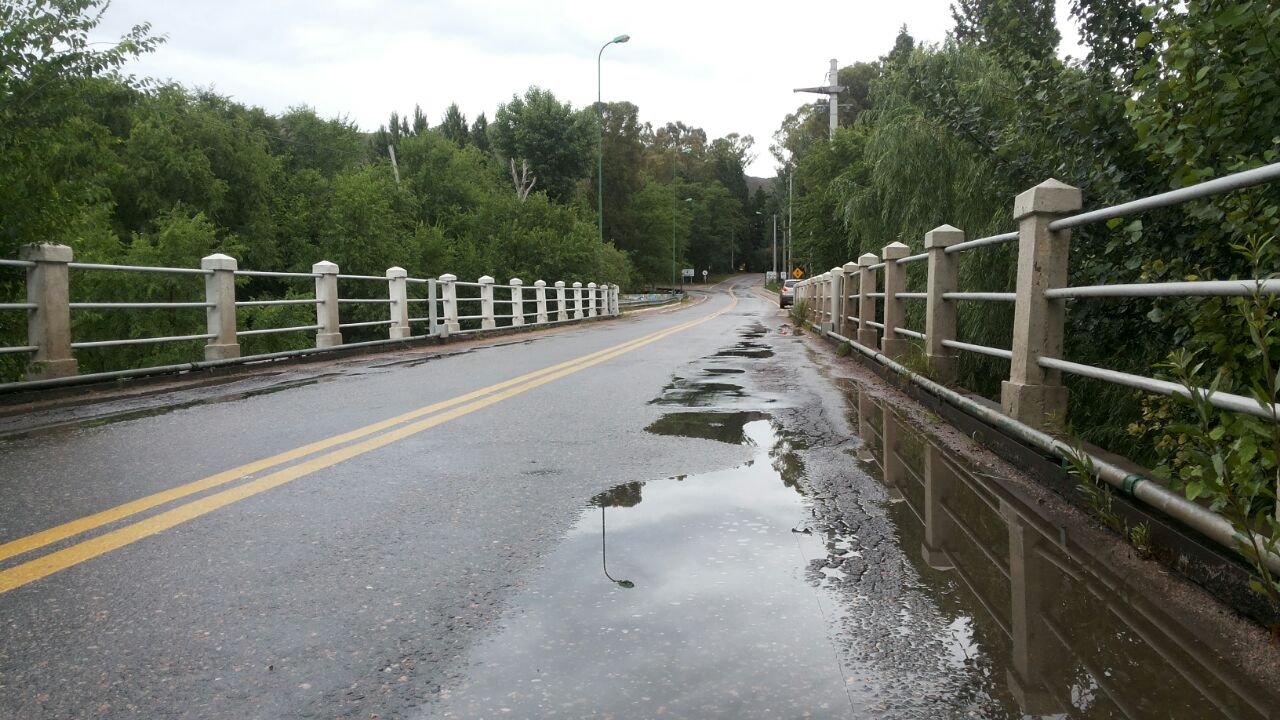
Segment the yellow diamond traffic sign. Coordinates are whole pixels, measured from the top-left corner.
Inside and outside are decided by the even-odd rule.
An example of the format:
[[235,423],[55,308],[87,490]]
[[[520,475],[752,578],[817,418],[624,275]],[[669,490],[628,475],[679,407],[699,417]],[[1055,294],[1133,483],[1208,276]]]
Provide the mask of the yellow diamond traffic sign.
[[796,279],[802,279],[805,274],[802,269],[797,267],[791,272],[792,276]]

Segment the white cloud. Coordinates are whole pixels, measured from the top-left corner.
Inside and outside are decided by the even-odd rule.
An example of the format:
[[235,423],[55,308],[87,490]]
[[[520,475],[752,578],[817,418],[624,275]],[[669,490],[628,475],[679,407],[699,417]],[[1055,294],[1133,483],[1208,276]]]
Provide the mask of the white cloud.
[[[941,42],[952,23],[947,0],[813,2],[806,0],[756,9],[745,3],[656,1],[642,4],[558,0],[531,2],[444,0],[326,0],[221,0],[217,2],[114,0],[97,35],[102,40],[144,20],[169,39],[158,51],[129,65],[128,72],[208,88],[277,113],[292,105],[309,104],[325,115],[347,115],[365,129],[377,128],[391,111],[410,112],[417,102],[436,123],[449,103],[457,101],[470,119],[483,110],[492,119],[496,105],[536,83],[581,107],[596,97],[596,54],[603,43],[619,33],[630,33],[632,42],[604,51],[604,99],[627,100],[639,105],[642,119],[657,125],[676,120],[704,128],[712,138],[733,132],[755,136],[757,157],[750,174],[773,175],[768,145],[782,118],[810,96],[794,95],[791,88],[821,84],[831,56],[843,64],[874,59],[888,51],[903,22],[918,41]],[[1075,34],[1059,8],[1066,49],[1075,53]]]

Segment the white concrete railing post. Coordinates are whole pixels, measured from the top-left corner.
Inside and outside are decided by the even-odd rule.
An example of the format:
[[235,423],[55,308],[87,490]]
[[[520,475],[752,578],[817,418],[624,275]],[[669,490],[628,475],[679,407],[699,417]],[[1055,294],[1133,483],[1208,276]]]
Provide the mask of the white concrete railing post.
[[534,282],[535,293],[536,313],[535,322],[538,324],[545,324],[548,320],[546,292],[546,283],[542,280],[538,280]]
[[597,299],[598,295],[597,291],[598,285],[594,282],[587,283],[587,317],[597,317]]
[[389,339],[402,339],[410,337],[407,285],[407,271],[403,268],[396,265],[384,271],[388,281],[389,310],[391,323],[389,331]]
[[617,316],[621,314],[620,309],[620,286],[612,283],[610,292],[612,305],[611,313],[613,316]]
[[519,278],[511,278],[509,282],[511,289],[510,297],[511,301],[512,326],[521,326],[525,324],[524,316],[523,281]]
[[1065,709],[1055,694],[1045,686],[1060,676],[1060,663],[1055,654],[1061,645],[1046,621],[1046,616],[1059,598],[1053,589],[1059,571],[1036,548],[1046,542],[1041,532],[1021,518],[1012,505],[1001,503],[1001,514],[1008,527],[1008,541],[1010,604],[1011,669],[1006,672],[1007,685],[1023,713],[1038,716],[1060,714]]
[[851,289],[854,283],[858,281],[858,264],[852,261],[843,265],[841,269],[841,283],[840,316],[836,325],[839,334],[847,338],[854,338],[856,333],[854,317],[855,303],[851,298]]
[[906,268],[894,262],[910,254],[908,246],[900,242],[895,242],[883,247],[882,256],[885,263],[884,271],[885,277],[883,316],[884,333],[881,342],[881,350],[886,356],[896,359],[904,356],[910,346],[909,341],[897,334],[896,329],[905,325],[905,306],[903,300],[897,297],[897,293],[906,292]]
[[557,311],[557,321],[565,321],[569,319],[566,295],[566,284],[563,280],[554,282]]
[[235,272],[238,268],[237,260],[224,254],[217,253],[201,258],[201,270],[212,271],[205,278],[207,333],[214,336],[207,341],[204,350],[204,360],[220,360],[240,357],[240,347],[237,336],[237,323],[235,299]]
[[480,286],[481,326],[482,330],[492,329],[496,327],[494,315],[494,278],[486,275],[478,279]]
[[337,277],[340,267],[329,261],[322,261],[313,265],[312,272],[317,274],[315,282],[317,321],[316,348],[334,347],[343,344],[340,329]]
[[1070,230],[1051,231],[1048,226],[1055,218],[1080,210],[1082,201],[1081,191],[1054,179],[1050,179],[1018,195],[1014,204],[1014,217],[1019,226],[1016,297],[1015,304],[1010,379],[1002,384],[1001,400],[1003,412],[1019,421],[1043,431],[1054,432],[1064,428],[1067,406],[1067,390],[1062,384],[1060,371],[1040,368],[1039,357],[1062,357],[1065,314],[1065,300],[1045,298],[1044,292],[1049,289],[1064,287],[1068,284]]
[[870,294],[876,291],[877,284],[875,271],[870,268],[879,262],[878,256],[867,252],[858,258],[859,273],[859,320],[857,338],[857,342],[866,347],[874,349],[878,346],[878,336],[876,328],[870,325],[876,316],[876,301]]
[[941,383],[955,382],[958,358],[957,351],[944,345],[944,341],[955,341],[957,334],[957,310],[955,301],[945,299],[944,294],[958,291],[958,256],[946,254],[946,248],[964,241],[964,232],[949,225],[942,225],[925,234],[924,243],[928,256],[925,345],[928,366],[934,379]]
[[828,332],[839,332],[843,312],[844,278],[843,267],[834,267],[829,271],[830,315],[827,328]]
[[69,299],[69,264],[73,258],[73,251],[69,246],[49,244],[31,244],[20,247],[20,259],[36,263],[27,270],[27,302],[36,306],[28,314],[28,344],[37,348],[30,359],[25,376],[28,380],[73,376],[78,374],[78,361],[72,356]]
[[573,283],[573,319],[583,319],[582,296],[582,283],[577,281]]
[[459,332],[460,328],[457,298],[456,275],[446,273],[439,277],[438,282],[442,300],[444,319],[442,335],[446,337],[450,334]]

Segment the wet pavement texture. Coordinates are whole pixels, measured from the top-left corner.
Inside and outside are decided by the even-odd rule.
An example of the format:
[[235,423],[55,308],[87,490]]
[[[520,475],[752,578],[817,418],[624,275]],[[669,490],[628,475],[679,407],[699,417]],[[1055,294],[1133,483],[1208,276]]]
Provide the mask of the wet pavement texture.
[[[866,385],[838,378],[777,310],[739,283],[737,306],[713,294],[724,315],[694,331],[467,417],[0,596],[0,718],[159,717],[224,718],[760,718],[1275,717],[1278,690],[1232,671],[1204,631],[1174,616],[1144,583],[1110,570],[1049,503],[1029,502],[1003,478],[922,432]],[[0,428],[6,505],[0,513],[0,542],[264,455],[688,320],[689,309],[518,344],[523,354],[480,348],[455,358],[353,361],[161,398],[60,411]]]

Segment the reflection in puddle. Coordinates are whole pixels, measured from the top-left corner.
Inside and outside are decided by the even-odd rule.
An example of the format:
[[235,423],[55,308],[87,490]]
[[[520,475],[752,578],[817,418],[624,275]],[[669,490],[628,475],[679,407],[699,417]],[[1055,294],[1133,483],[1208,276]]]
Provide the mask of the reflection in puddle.
[[730,444],[743,444],[749,440],[744,428],[748,423],[765,419],[769,417],[766,413],[754,411],[740,411],[736,412],[683,412],[664,415],[647,427],[646,431],[654,434],[713,440]]
[[533,575],[507,615],[505,629],[471,653],[464,685],[444,691],[432,717],[490,718],[613,717],[742,718],[845,717],[851,704],[833,655],[821,606],[831,607],[831,592],[806,581],[807,559],[822,556],[822,537],[791,532],[808,513],[801,497],[785,486],[770,459],[780,446],[769,421],[758,418],[745,423],[744,433],[755,450],[752,462],[735,468],[689,477],[623,485],[597,496],[563,543]]
[[674,405],[693,407],[713,405],[718,398],[740,398],[744,396],[742,385],[723,382],[700,382],[677,377],[665,387],[659,397],[651,401],[651,404]]
[[719,351],[715,353],[714,357],[738,357],[758,359],[772,357],[774,354],[773,350],[767,345],[747,341],[738,343],[731,348]]
[[[1160,598],[1144,596],[1143,589],[1098,560],[1042,511],[1006,490],[995,477],[968,471],[960,458],[937,446],[865,395],[857,397],[859,434],[866,443],[858,455],[870,472],[882,478],[891,499],[886,511],[896,527],[903,552],[922,578],[920,588],[955,631],[955,649],[971,672],[967,682],[981,686],[986,714],[1020,714],[1078,718],[1273,717],[1276,698],[1237,675],[1201,636],[1163,611]],[[830,557],[857,543],[835,532],[827,537]]]

